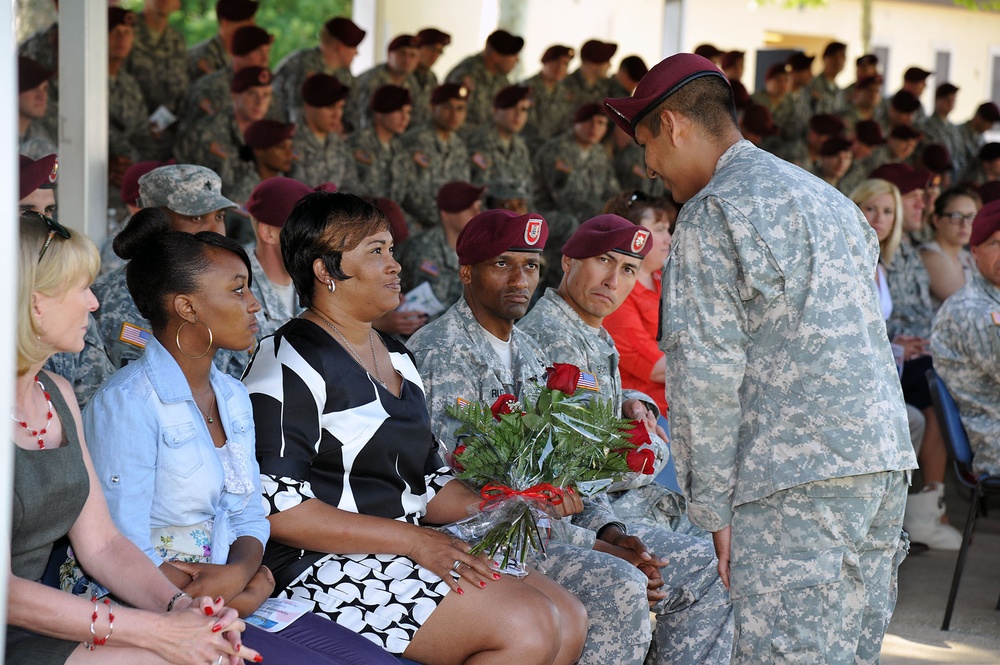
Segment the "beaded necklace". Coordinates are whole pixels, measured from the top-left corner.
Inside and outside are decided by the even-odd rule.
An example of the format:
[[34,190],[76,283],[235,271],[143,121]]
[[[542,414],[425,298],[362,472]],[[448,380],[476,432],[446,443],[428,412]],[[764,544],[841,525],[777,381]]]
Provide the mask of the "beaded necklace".
[[25,420],[20,420],[11,414],[12,419],[20,425],[24,430],[28,431],[31,437],[37,439],[38,448],[44,450],[45,446],[43,437],[47,432],[47,430],[51,423],[53,416],[53,410],[50,395],[46,390],[36,374],[34,378],[36,384],[42,392],[45,398],[47,405],[47,420],[45,426],[38,430],[31,430]]

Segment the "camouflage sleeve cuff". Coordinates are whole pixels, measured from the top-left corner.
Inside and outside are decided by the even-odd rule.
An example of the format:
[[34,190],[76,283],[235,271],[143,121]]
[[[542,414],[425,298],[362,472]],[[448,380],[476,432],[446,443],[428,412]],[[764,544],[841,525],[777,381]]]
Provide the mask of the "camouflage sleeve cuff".
[[709,532],[713,533],[722,529],[731,524],[732,518],[732,511],[728,506],[722,507],[711,507],[692,501],[688,503],[688,515],[691,522],[695,525]]

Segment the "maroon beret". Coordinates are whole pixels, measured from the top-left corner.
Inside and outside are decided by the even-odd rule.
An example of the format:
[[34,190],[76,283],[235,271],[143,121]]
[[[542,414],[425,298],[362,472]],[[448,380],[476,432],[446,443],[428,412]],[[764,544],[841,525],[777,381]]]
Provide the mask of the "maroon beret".
[[602,255],[611,251],[642,259],[651,249],[653,243],[649,241],[651,233],[648,229],[635,224],[624,218],[613,214],[602,214],[586,221],[579,226],[562,248],[562,254],[570,258],[583,259]]
[[258,222],[281,228],[285,222],[294,206],[300,199],[308,194],[313,193],[313,189],[298,180],[280,176],[266,179],[255,186],[245,205],[246,209]]
[[274,39],[267,31],[257,26],[244,26],[234,32],[230,48],[231,54],[238,56],[246,55],[263,46],[271,44]]
[[218,0],[216,4],[216,14],[217,18],[232,21],[244,21],[254,16],[259,6],[258,2],[251,0]]
[[430,99],[430,104],[434,105],[441,104],[454,99],[463,100],[467,100],[469,96],[468,88],[460,84],[454,83],[445,83],[433,89]]
[[267,149],[275,146],[292,137],[295,129],[295,123],[286,123],[269,119],[263,119],[251,123],[244,132],[245,144],[252,149],[259,150]]
[[984,206],[989,203],[1000,200],[1000,181],[989,181],[979,186],[978,193],[982,201]]
[[316,73],[306,79],[303,83],[301,89],[302,100],[305,104],[315,107],[326,107],[331,106],[346,98],[350,91],[349,87],[345,86],[334,76],[322,73]]
[[985,120],[992,123],[1000,122],[1000,108],[996,103],[990,102],[986,102],[977,107],[976,115],[981,117]]
[[908,140],[919,139],[924,135],[920,132],[909,125],[899,125],[890,132],[889,138],[893,138],[901,140]]
[[881,75],[875,74],[875,75],[864,77],[857,81],[855,88],[860,89],[864,89],[872,87],[880,87],[883,83],[883,79]]
[[856,65],[859,66],[874,66],[878,65],[879,60],[876,54],[865,54],[856,59]]
[[970,246],[976,246],[982,243],[988,239],[995,233],[1000,230],[1000,200],[994,200],[984,206],[979,210],[974,219],[972,231],[969,241]]
[[324,192],[335,193],[339,190],[336,184],[332,182],[325,182],[318,185],[314,188],[314,191],[319,192]]
[[357,47],[363,39],[366,34],[366,32],[349,19],[344,17],[335,17],[324,23],[324,28],[328,35],[336,39],[349,47]]
[[918,82],[923,81],[933,73],[917,67],[909,67],[904,74],[904,81],[911,82]]
[[939,85],[936,89],[935,94],[935,98],[940,98],[945,97],[949,95],[955,94],[959,91],[959,87],[951,83],[946,82]]
[[844,51],[846,51],[846,44],[838,42],[830,42],[825,48],[822,57],[826,58]]
[[547,48],[542,57],[541,60],[543,64],[565,57],[572,59],[575,54],[574,48],[562,45],[554,45]]
[[393,85],[385,85],[378,88],[372,95],[370,102],[370,107],[373,112],[385,114],[395,112],[407,105],[412,105],[412,98],[409,89]]
[[996,142],[991,142],[983,145],[978,154],[979,160],[985,162],[993,161],[1000,158],[1000,143]]
[[407,226],[404,213],[398,204],[394,201],[390,199],[378,197],[362,197],[367,201],[379,209],[388,220],[391,234],[395,243],[401,243],[409,237],[409,230]]
[[735,108],[739,110],[744,109],[750,102],[750,94],[742,82],[737,79],[728,79],[732,91]]
[[532,88],[523,86],[513,85],[502,88],[495,96],[493,102],[494,107],[500,109],[505,109],[514,107],[521,101],[530,98]]
[[890,103],[891,108],[903,113],[912,113],[918,110],[921,106],[918,98],[911,93],[905,90],[900,90],[891,98]]
[[772,136],[778,134],[779,130],[774,124],[772,114],[766,106],[751,103],[745,110],[743,116],[743,126],[752,133],[764,136]]
[[602,107],[596,103],[590,103],[579,106],[574,114],[573,123],[585,122],[598,115],[604,115]]
[[448,46],[451,42],[451,35],[435,28],[426,28],[419,31],[416,35],[421,46],[430,45],[435,45]]
[[391,40],[386,51],[391,52],[403,48],[418,48],[420,44],[419,40],[415,35],[403,34],[397,36]]
[[839,136],[827,139],[823,142],[819,150],[819,155],[823,157],[830,157],[835,156],[844,151],[850,150],[853,144],[850,140]]
[[846,127],[842,119],[836,115],[828,114],[818,114],[811,117],[809,121],[809,129],[819,135],[825,136],[842,134],[845,131]]
[[730,51],[723,56],[720,64],[723,69],[734,66],[738,62],[744,59],[745,52],[741,51]]
[[855,128],[855,134],[858,140],[865,145],[872,147],[884,144],[886,142],[880,125],[877,121],[871,120],[864,120],[856,123]]
[[461,181],[452,181],[441,186],[438,191],[436,197],[437,206],[442,212],[456,213],[466,210],[482,197],[486,187],[477,187],[467,182]]
[[788,60],[788,64],[793,72],[810,70],[812,66],[815,56],[808,56],[800,52],[790,56]]
[[597,40],[588,40],[581,48],[580,56],[582,61],[594,63],[602,63],[610,61],[617,49],[617,44],[604,42]]
[[542,216],[535,213],[520,215],[509,210],[493,209],[481,213],[472,218],[458,235],[456,247],[460,265],[473,265],[497,256],[508,251],[542,252],[549,233],[547,224]]
[[943,173],[951,171],[954,165],[947,147],[941,144],[934,143],[926,146],[923,151],[922,156],[922,160],[925,167],[934,173]]
[[271,73],[268,69],[255,66],[239,69],[233,76],[230,86],[231,93],[242,93],[252,87],[258,87],[269,86],[272,81],[272,77]]
[[35,89],[55,74],[46,69],[36,61],[28,57],[18,56],[18,80],[19,94]]
[[38,189],[50,189],[54,187],[56,182],[58,169],[58,163],[56,154],[51,154],[34,160],[24,155],[19,155],[19,200],[23,199]]
[[871,172],[870,177],[886,180],[896,186],[902,196],[915,190],[925,188],[929,180],[931,174],[918,172],[908,165],[903,163],[892,163],[883,165]]
[[497,30],[490,34],[485,43],[493,50],[502,55],[509,56],[518,54],[522,50],[524,43],[524,39],[518,36],[513,35],[505,30]]
[[119,25],[134,26],[136,22],[136,15],[131,11],[117,7],[109,7],[108,12],[108,30],[109,32]]
[[656,65],[642,79],[631,97],[617,98],[608,98],[604,100],[608,114],[622,130],[631,137],[635,138],[635,129],[639,122],[657,106],[684,85],[695,79],[706,76],[716,76],[726,81],[724,74],[710,61],[698,55],[687,53],[679,53],[665,59]]
[[644,75],[648,72],[648,68],[642,58],[636,55],[633,55],[623,58],[620,64],[620,69],[623,69],[632,80],[637,82],[641,80]]
[[708,43],[701,44],[696,47],[693,52],[697,55],[710,60],[723,54],[724,52],[719,49],[712,44]]
[[138,162],[129,167],[123,175],[120,190],[120,198],[123,203],[130,205],[138,205],[138,201],[140,194],[138,180],[144,175],[155,169],[165,166],[175,164],[173,159],[166,161],[160,161],[154,160]]
[[786,63],[779,62],[770,65],[766,71],[765,80],[769,80],[777,76],[784,74],[791,74],[791,67]]

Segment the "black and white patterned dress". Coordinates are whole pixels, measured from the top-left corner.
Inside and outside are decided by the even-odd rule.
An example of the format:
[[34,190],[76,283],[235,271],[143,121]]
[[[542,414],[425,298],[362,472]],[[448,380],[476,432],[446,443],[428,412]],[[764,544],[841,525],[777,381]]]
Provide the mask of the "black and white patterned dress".
[[[291,508],[308,499],[319,500],[343,510],[419,524],[429,500],[452,477],[440,459],[431,430],[421,381],[407,348],[394,339],[383,337],[394,368],[403,380],[399,398],[380,385],[319,325],[304,319],[294,319],[262,341],[244,377],[253,405],[265,506],[270,514]],[[315,611],[368,638],[392,653],[401,654],[450,588],[446,583],[405,556],[386,554],[328,554],[293,548],[270,540],[263,559],[276,576],[276,596],[311,601]]]

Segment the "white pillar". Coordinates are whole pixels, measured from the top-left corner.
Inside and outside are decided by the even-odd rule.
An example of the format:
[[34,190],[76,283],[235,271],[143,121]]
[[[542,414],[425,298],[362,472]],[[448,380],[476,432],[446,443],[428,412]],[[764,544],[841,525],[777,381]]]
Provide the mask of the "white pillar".
[[107,232],[108,110],[107,91],[108,87],[107,4],[102,2],[61,2],[59,20],[61,28],[59,32],[59,160],[60,164],[58,190],[60,222],[73,229],[85,232],[98,246],[102,245]]
[[[8,55],[0,60],[0,99],[9,100],[0,105],[0,123],[8,129],[0,132],[0,171],[10,174],[18,173],[17,151],[17,86],[16,49],[14,29],[13,0],[0,3],[0,42]],[[0,224],[3,239],[0,243],[0,284],[7,285],[0,290],[0,310],[11,314],[15,311],[17,275],[18,226],[15,221],[17,217],[18,192],[16,178],[0,178],[0,209],[9,211],[3,215],[4,223]],[[10,571],[11,512],[13,481],[13,445],[0,445],[0,571]],[[0,361],[0,414],[10,413],[12,408],[15,367],[14,356],[15,316],[0,316]],[[0,617],[5,625],[8,593],[6,572],[0,578]],[[5,643],[0,641],[0,662],[4,661]],[[12,431],[8,421],[4,439],[9,441]]]

